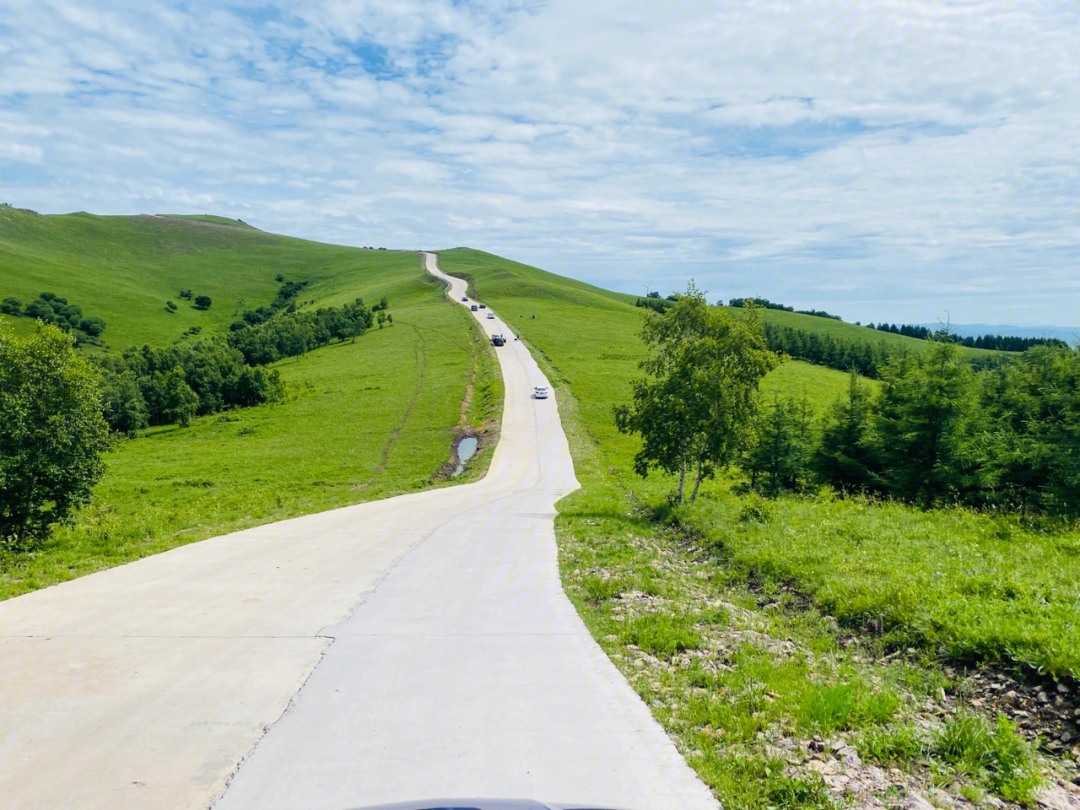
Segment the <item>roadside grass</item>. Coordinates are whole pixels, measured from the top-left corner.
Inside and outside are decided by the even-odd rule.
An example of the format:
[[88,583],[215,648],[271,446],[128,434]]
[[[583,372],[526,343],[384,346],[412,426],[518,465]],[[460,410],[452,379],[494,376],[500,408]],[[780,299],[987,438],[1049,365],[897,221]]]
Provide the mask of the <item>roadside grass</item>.
[[1055,676],[1080,677],[1080,536],[1073,532],[1049,534],[1029,529],[1015,518],[979,514],[959,508],[922,512],[899,504],[827,497],[781,497],[756,510],[748,498],[719,493],[683,510],[678,517],[687,530],[701,535],[703,544],[725,559],[734,571],[778,583],[786,583],[817,601],[847,628],[878,635],[882,648],[914,645],[939,650],[952,660],[995,660],[1031,667]]
[[[923,513],[898,505],[813,497],[772,500],[732,494],[729,479],[707,482],[698,505],[673,511],[667,503],[674,481],[660,475],[641,480],[631,470],[637,442],[614,431],[611,406],[626,400],[643,351],[636,335],[641,313],[626,298],[476,251],[460,249],[439,254],[443,271],[470,276],[477,298],[488,303],[520,334],[552,380],[582,489],[560,502],[556,527],[564,586],[588,627],[727,809],[759,807],[822,807],[848,803],[897,805],[917,791],[944,805],[967,806],[993,792],[1006,801],[1029,804],[1039,780],[1032,745],[1009,728],[997,766],[975,769],[949,759],[939,740],[962,706],[960,684],[941,670],[941,658],[1033,660],[1035,650],[1055,667],[1066,662],[1079,612],[1073,583],[1080,564],[1075,533],[1039,534],[1009,520],[956,511]],[[804,396],[820,414],[846,389],[846,375],[804,363],[788,363],[769,374],[762,393]],[[1038,627],[1023,646],[979,623],[979,614],[1011,616],[1018,598]],[[1002,781],[1011,745],[1026,764]],[[1062,594],[1057,608],[1038,600],[1051,592]],[[906,601],[895,599],[902,590],[914,591]]]
[[[738,576],[755,576],[771,587],[790,582],[849,626],[872,627],[888,641],[917,646],[963,661],[998,660],[1031,667],[1054,676],[1080,676],[1080,533],[1067,527],[1036,529],[1007,516],[984,515],[958,509],[923,512],[899,504],[827,497],[783,497],[773,501],[731,494],[728,480],[706,485],[699,503],[678,513],[687,530],[705,536],[710,551],[722,557]],[[650,487],[652,506],[661,507],[672,483],[641,482],[631,471],[637,440],[616,433],[611,406],[629,399],[629,381],[638,376],[640,314],[631,298],[570,281],[560,286],[559,277],[479,251],[456,249],[439,255],[444,271],[469,273],[481,299],[495,305],[553,373],[561,408],[569,395],[575,401],[571,416],[581,421],[579,441],[571,443],[583,485],[592,486],[597,475],[630,491]],[[793,361],[771,372],[762,385],[763,399],[775,394],[805,397],[820,414],[846,390],[846,374]],[[766,311],[766,315],[821,321],[822,327],[866,329],[812,316]]]
[[[322,244],[266,233],[238,222],[212,217],[95,216],[87,213],[48,216],[10,207],[0,207],[0,299],[13,296],[27,304],[45,290],[53,292],[80,306],[85,316],[100,317],[108,324],[101,340],[115,351],[139,344],[162,345],[175,341],[194,326],[204,334],[225,328],[245,310],[271,303],[281,285],[275,278],[280,273],[288,280],[310,282],[300,298],[313,306],[338,305],[355,298],[361,288],[370,305],[386,294],[394,313],[399,284],[420,267],[417,253],[377,251]],[[212,297],[212,306],[203,312],[178,296],[180,288]],[[32,319],[0,316],[20,328],[28,328]],[[175,313],[166,310],[169,299],[179,307]]]
[[[400,265],[390,283],[377,278],[379,286],[392,288],[393,326],[372,330],[352,343],[335,344],[277,364],[289,392],[285,402],[198,418],[190,428],[152,427],[131,440],[121,440],[107,458],[107,471],[89,507],[81,511],[73,527],[58,529],[42,549],[28,555],[0,557],[0,600],[195,541],[264,523],[449,483],[433,475],[449,460],[457,431],[465,424],[496,433],[502,405],[502,385],[493,351],[466,312],[444,300],[441,283],[420,273],[418,262]],[[487,442],[454,483],[476,480],[487,469],[494,442]],[[362,284],[349,293],[379,299]],[[470,386],[474,390],[464,414],[462,406]]]

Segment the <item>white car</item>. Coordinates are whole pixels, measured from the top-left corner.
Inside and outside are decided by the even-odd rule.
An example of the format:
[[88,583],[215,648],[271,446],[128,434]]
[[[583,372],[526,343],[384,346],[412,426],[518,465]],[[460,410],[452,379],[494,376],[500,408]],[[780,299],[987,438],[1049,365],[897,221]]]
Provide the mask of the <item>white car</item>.
[[548,392],[548,388],[544,386],[536,386],[534,389],[534,397],[537,399],[547,399],[549,395]]
[[495,319],[495,316],[493,312],[489,311],[487,314],[487,319]]

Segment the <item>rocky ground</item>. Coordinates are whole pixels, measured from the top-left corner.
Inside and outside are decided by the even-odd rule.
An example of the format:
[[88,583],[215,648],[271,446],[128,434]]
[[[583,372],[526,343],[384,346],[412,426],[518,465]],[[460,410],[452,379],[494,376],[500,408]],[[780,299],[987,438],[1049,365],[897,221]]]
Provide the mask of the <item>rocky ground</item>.
[[[899,697],[901,707],[889,724],[912,729],[918,740],[932,740],[957,713],[976,712],[993,721],[1000,712],[1014,721],[1020,734],[1030,741],[1033,766],[1041,775],[1041,784],[1028,799],[1046,810],[1080,810],[1080,712],[1075,685],[1017,675],[995,666],[966,669],[928,661],[926,653],[910,649],[881,654],[870,639],[840,631],[833,620],[793,593],[763,594],[717,574],[717,562],[687,539],[666,528],[611,539],[599,525],[593,536],[561,530],[560,542],[564,580],[598,639],[663,724],[691,763],[729,806],[738,789],[724,786],[727,771],[763,774],[765,799],[756,806],[895,808],[1003,808],[1020,806],[996,795],[980,777],[944,765],[926,750],[893,764],[866,752],[875,728],[858,726],[827,734],[810,734],[791,712],[776,708],[788,700],[783,682],[744,685],[736,668],[772,661],[779,670],[788,661],[808,662],[808,678],[842,672],[874,687],[887,681]],[[642,616],[714,615],[720,610],[731,619],[694,625],[702,640],[671,655],[647,649],[624,630]],[[726,721],[706,721],[694,702],[710,692],[734,704],[747,699],[746,714],[759,728],[751,737],[739,736],[740,713],[728,713]],[[929,667],[936,687],[907,688],[894,677],[899,666],[917,673]],[[628,551],[619,562],[603,561],[609,542],[626,543]],[[623,591],[619,583],[640,582],[644,572],[647,586]],[[605,598],[605,583],[611,583],[611,596]],[[705,672],[706,686],[695,685]],[[748,699],[745,689],[758,689]],[[754,651],[748,660],[742,648]]]

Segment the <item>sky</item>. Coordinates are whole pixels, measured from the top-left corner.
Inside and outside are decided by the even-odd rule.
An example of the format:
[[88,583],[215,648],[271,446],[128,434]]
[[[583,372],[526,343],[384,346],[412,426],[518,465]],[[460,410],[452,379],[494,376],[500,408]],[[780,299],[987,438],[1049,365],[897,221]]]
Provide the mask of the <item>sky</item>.
[[1080,326],[1080,14],[1074,1],[657,2],[590,0],[416,0],[253,3],[6,0],[0,4],[0,201],[46,213],[212,213],[244,220],[266,230],[341,244],[433,249],[468,245],[627,293],[681,290],[691,278],[714,299],[754,295],[855,320]]

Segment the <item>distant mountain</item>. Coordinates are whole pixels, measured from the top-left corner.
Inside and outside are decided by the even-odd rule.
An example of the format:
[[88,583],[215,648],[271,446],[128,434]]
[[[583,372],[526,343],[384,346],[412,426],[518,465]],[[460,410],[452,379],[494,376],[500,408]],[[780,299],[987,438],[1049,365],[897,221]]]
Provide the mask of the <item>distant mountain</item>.
[[[1071,344],[1080,343],[1080,327],[1042,326],[1032,326],[1028,327],[1008,325],[978,324],[951,324],[954,333],[961,337],[976,337],[989,334],[1006,336],[1058,338]],[[935,323],[920,324],[932,330],[939,328],[941,324]]]

